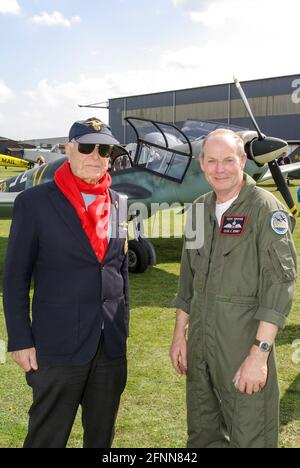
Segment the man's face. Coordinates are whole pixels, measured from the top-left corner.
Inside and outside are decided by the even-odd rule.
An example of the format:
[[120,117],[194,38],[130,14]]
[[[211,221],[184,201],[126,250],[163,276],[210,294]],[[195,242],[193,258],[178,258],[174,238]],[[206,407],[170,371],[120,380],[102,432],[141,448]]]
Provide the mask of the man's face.
[[243,172],[246,162],[246,156],[241,158],[237,153],[237,147],[234,138],[229,135],[211,137],[206,143],[204,151],[204,155],[200,160],[201,167],[209,184],[211,185],[216,194],[224,195],[232,193],[236,189],[238,190],[243,181]]
[[75,142],[66,145],[66,154],[69,160],[72,172],[76,176],[81,179],[89,183],[97,183],[105,174],[108,170],[109,166],[109,158],[100,157],[97,146],[92,153],[87,155],[83,154],[78,151],[78,144]]

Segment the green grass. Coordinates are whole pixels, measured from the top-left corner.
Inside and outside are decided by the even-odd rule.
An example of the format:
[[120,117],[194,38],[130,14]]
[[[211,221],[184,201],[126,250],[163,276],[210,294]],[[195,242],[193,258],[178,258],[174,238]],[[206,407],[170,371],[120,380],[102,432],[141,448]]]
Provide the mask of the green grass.
[[12,177],[17,174],[20,173],[20,169],[15,168],[11,167],[13,168],[8,167],[6,170],[5,168],[0,166],[0,180],[3,180],[7,178]]
[[[185,447],[186,439],[185,394],[185,380],[175,374],[170,365],[168,354],[174,323],[174,310],[170,307],[170,303],[175,294],[177,285],[182,240],[168,240],[160,239],[154,241],[158,256],[158,264],[142,275],[134,275],[130,276],[131,300],[131,336],[129,340],[128,362],[129,366],[128,383],[123,396],[118,418],[114,446],[118,448],[136,448]],[[293,364],[292,359],[293,350],[291,346],[294,340],[300,339],[300,290],[298,286],[293,309],[287,328],[278,338],[278,362],[281,391],[281,447],[300,448],[300,365]],[[8,355],[6,364],[0,367],[0,447],[20,447],[26,434],[27,424],[27,412],[30,406],[31,397],[30,390],[25,383],[23,373],[13,364]],[[0,221],[0,259],[4,258],[7,243],[10,221]],[[69,443],[69,447],[80,447],[82,435],[79,416],[78,416]],[[0,339],[6,340],[6,336],[2,305],[2,291],[0,287]],[[300,254],[300,223],[295,230],[296,245]],[[0,261],[0,280],[2,285],[2,261]]]

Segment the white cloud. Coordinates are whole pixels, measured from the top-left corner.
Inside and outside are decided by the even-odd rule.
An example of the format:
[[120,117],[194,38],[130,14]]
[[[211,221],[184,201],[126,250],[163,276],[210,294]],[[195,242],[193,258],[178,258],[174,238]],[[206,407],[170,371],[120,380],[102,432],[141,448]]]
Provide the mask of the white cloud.
[[49,26],[53,27],[54,26],[58,26],[68,28],[72,27],[72,25],[77,24],[81,22],[81,18],[78,16],[74,16],[69,19],[65,18],[62,13],[58,11],[55,11],[50,14],[46,12],[43,12],[42,14],[34,16],[30,19],[30,21],[36,24]]
[[17,1],[18,0],[0,0],[0,14],[19,14],[21,11],[21,9]]
[[[246,15],[251,17],[251,13],[255,11],[254,4],[258,2],[258,0],[243,0],[243,4],[238,0],[173,0],[174,6],[183,10],[187,13],[192,21],[201,23],[208,27],[215,27],[225,23],[229,20],[233,19],[242,18]],[[270,0],[261,0],[261,3],[265,2]]]
[[[232,58],[230,49],[224,44],[220,44],[218,41],[212,40],[202,46],[189,47],[176,50],[169,50],[163,53],[161,57],[161,66],[169,76],[176,76],[179,83],[178,88],[185,88],[219,84],[223,83],[230,82],[235,74],[241,79],[256,78],[257,74],[256,68],[249,71],[249,58],[247,53],[236,61],[236,56]],[[173,85],[170,89],[174,89]]]
[[91,54],[92,57],[100,56],[101,52],[101,50],[92,50],[90,54]]
[[[110,98],[224,83],[231,81],[234,74],[242,81],[252,79],[300,73],[297,63],[298,21],[300,14],[300,2],[295,0],[285,0],[286,8],[277,8],[275,0],[271,15],[269,9],[269,0],[256,0],[243,0],[243,4],[232,10],[232,5],[238,0],[214,0],[210,1],[172,0],[175,4],[186,12],[205,13],[213,5],[218,4],[220,16],[202,17],[202,23],[194,29],[199,30],[198,40],[193,30],[193,42],[190,41],[188,31],[182,33],[182,47],[177,45],[167,50],[154,49],[156,53],[148,54],[146,68],[138,61],[144,43],[139,44],[136,66],[111,73],[104,74],[102,69],[97,72],[72,77],[69,81],[52,81],[46,78],[19,93],[14,100],[8,101],[14,95],[4,82],[0,82],[0,92],[1,112],[5,117],[0,133],[17,139],[66,135],[70,124],[77,119],[94,115],[108,121],[108,112],[104,110],[78,108],[78,104],[106,101]],[[225,23],[222,22],[228,11],[232,13]],[[96,56],[99,51],[91,48],[91,55]],[[203,28],[201,24],[210,25],[210,28]],[[221,19],[217,28],[216,17]]]
[[211,3],[206,9],[202,10],[192,10],[188,12],[192,21],[201,23],[208,27],[214,28],[215,27],[226,24],[228,21],[237,20],[242,21],[245,16],[245,12],[248,10],[249,14],[246,16],[246,20],[253,16],[250,14],[253,10],[253,5],[255,2],[255,0],[243,0],[243,8],[241,8],[241,2],[238,0],[230,0],[226,2],[215,1]]
[[176,69],[180,70],[189,69],[191,70],[196,69],[202,66],[207,62],[208,58],[212,56],[220,51],[220,47],[216,41],[212,41],[201,47],[194,46],[175,50],[169,50],[164,52],[161,57],[161,63],[164,69]]
[[[170,89],[170,78],[172,78],[172,87],[181,87],[187,81],[182,77],[186,73],[176,73],[177,77],[170,77],[169,69],[148,69],[146,70],[133,70],[122,72],[117,72],[104,75],[100,73],[92,76],[82,75],[72,81],[61,82],[45,79],[40,81],[35,88],[19,93],[15,103],[3,106],[1,110],[6,114],[6,121],[1,127],[1,133],[6,136],[18,139],[24,139],[44,137],[66,136],[70,126],[75,120],[96,116],[108,122],[108,114],[107,110],[78,108],[78,104],[85,104],[106,101],[110,98],[166,90]],[[197,86],[198,82],[196,73],[191,85]]]
[[[233,76],[237,76],[241,81],[246,80],[257,79],[298,73],[299,69],[295,60],[293,48],[289,52],[281,42],[279,37],[273,41],[273,48],[266,52],[255,43],[255,46],[250,36],[240,44],[234,44],[224,41],[212,40],[202,46],[189,47],[176,50],[169,50],[164,52],[161,57],[161,66],[168,74],[172,81],[168,89],[176,89],[173,76],[179,84],[178,88],[185,88],[219,84],[232,82]],[[283,63],[278,57],[284,57]],[[255,53],[258,49],[262,53]]]
[[[299,18],[300,4],[298,0],[285,0],[284,5],[281,0],[243,0],[242,2],[239,0],[173,0],[173,5],[187,13],[192,21],[200,23],[209,28],[216,28],[222,25],[226,25],[230,35],[232,23],[236,26],[240,25],[253,25],[269,29],[273,27],[272,32],[276,31],[275,27],[280,25],[278,33],[295,17]],[[244,30],[246,35],[248,30]]]
[[14,97],[14,95],[11,89],[7,87],[7,85],[1,79],[0,81],[0,103],[2,104],[10,100]]
[[[36,87],[18,94],[17,99],[1,106],[1,112],[7,117],[1,125],[1,135],[19,139],[24,139],[44,137],[54,137],[67,135],[70,126],[75,120],[96,116],[107,122],[108,118],[108,111],[95,109],[78,108],[78,104],[85,104],[106,101],[111,98],[208,85],[218,84],[231,81],[234,74],[242,81],[250,79],[296,73],[291,56],[288,56],[282,74],[276,58],[281,51],[276,47],[277,51],[269,55],[267,61],[264,54],[253,54],[253,45],[250,39],[246,49],[244,43],[244,54],[238,49],[234,55],[227,45],[213,40],[201,47],[194,47],[178,50],[167,50],[161,56],[161,60],[151,68],[140,70],[130,70],[106,74],[82,75],[71,81],[51,81],[47,79],[41,80]],[[2,88],[0,84],[0,102]],[[291,93],[295,90],[291,88]]]
[[[195,11],[205,7],[210,3],[211,3],[211,0],[173,0],[173,4],[177,7],[183,8],[187,10],[195,10]],[[221,0],[215,0],[218,1],[223,1]]]
[[285,0],[283,7],[282,0],[210,0],[173,0],[174,5],[190,15],[191,20],[199,23],[199,41],[193,41],[193,45],[182,49],[165,52],[162,58],[163,65],[179,71],[183,69],[193,72],[201,62],[203,70],[199,70],[199,78],[207,77],[206,83],[213,83],[231,80],[233,74],[237,74],[240,79],[251,79],[292,74],[300,71],[297,65],[298,26],[300,14],[300,0]]

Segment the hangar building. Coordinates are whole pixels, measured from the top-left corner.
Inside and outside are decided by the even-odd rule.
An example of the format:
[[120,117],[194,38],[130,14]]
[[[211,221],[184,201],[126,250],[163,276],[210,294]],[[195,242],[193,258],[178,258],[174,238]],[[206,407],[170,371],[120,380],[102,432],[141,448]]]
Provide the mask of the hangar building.
[[[119,98],[109,100],[109,120],[114,133],[121,143],[125,144],[134,141],[135,137],[130,127],[124,124],[124,117],[137,117],[161,121],[168,123],[175,123],[180,129],[187,119],[211,121],[215,121],[253,129],[252,125],[233,82],[219,85],[179,90]],[[291,146],[300,144],[300,74],[242,82],[243,89],[248,98],[254,114],[263,133],[285,139],[289,142]]]

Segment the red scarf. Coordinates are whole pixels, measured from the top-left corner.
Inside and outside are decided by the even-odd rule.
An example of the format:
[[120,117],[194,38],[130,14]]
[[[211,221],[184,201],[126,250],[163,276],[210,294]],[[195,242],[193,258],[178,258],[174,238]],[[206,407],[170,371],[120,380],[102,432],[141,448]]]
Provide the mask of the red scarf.
[[[102,262],[108,249],[108,240],[107,236],[108,232],[111,204],[110,195],[108,190],[112,182],[110,175],[107,172],[102,179],[97,184],[93,185],[87,183],[75,176],[71,171],[70,165],[67,161],[56,171],[54,179],[56,184],[62,192],[74,207],[80,219],[83,228],[88,238],[99,261]],[[81,193],[91,194],[97,197],[87,210]]]

